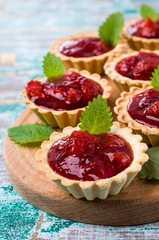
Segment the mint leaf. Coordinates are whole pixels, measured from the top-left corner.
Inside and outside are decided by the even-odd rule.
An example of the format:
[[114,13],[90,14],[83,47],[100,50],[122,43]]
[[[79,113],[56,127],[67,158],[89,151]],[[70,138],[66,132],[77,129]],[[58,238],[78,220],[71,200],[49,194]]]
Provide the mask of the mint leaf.
[[122,13],[118,12],[115,13],[110,15],[106,20],[99,28],[99,35],[102,40],[108,45],[106,46],[114,46],[116,45],[118,41],[120,36],[120,32],[123,26],[124,22],[124,18]]
[[142,15],[143,20],[146,20],[148,18],[153,19],[151,20],[156,21],[158,19],[158,15],[155,10],[151,7],[147,5],[143,4],[140,9],[141,17]]
[[154,73],[153,71],[151,79],[151,83],[153,87],[153,88],[159,91],[159,65],[155,70],[154,68]]
[[142,169],[138,174],[137,176],[140,178],[155,179],[159,180],[159,147],[151,147],[153,148],[149,148],[146,153],[148,154],[149,158],[149,160],[143,165]]
[[50,53],[49,51],[45,57],[44,56],[43,67],[43,71],[47,78],[48,76],[48,79],[56,79],[61,78],[64,74],[65,70],[64,65],[60,59],[61,58],[56,57],[55,55]]
[[51,126],[37,123],[33,123],[35,124],[29,124],[21,125],[14,127],[8,129],[8,134],[12,141],[19,144],[25,144],[30,143],[43,142],[44,140],[48,140],[52,132],[54,132],[54,131]]
[[88,105],[89,106],[85,108],[85,112],[82,113],[83,119],[82,117],[80,118],[81,124],[79,126],[82,131],[87,131],[91,134],[97,135],[99,134],[108,133],[110,130],[112,125],[113,125],[112,121],[113,119],[111,115],[110,108],[107,104],[107,101],[103,99],[104,98],[100,95],[98,95],[97,99],[95,98],[94,97],[93,102],[89,102]]

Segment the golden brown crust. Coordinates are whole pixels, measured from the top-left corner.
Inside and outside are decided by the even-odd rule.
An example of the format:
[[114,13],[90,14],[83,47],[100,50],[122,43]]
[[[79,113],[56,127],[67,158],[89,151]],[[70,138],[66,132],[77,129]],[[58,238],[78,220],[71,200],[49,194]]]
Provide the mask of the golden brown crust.
[[116,100],[116,106],[114,109],[114,110],[117,115],[117,119],[118,117],[119,122],[125,123],[129,126],[128,127],[134,130],[140,130],[143,134],[148,135],[159,135],[159,129],[155,128],[152,128],[148,126],[144,125],[141,124],[137,122],[133,119],[132,119],[127,110],[127,107],[130,100],[133,96],[138,94],[148,89],[153,88],[150,86],[148,86],[144,88],[140,88],[134,87],[130,88],[130,92],[122,92],[120,97]]
[[[135,51],[129,48],[129,50],[127,47],[127,53],[124,52],[125,46],[125,44],[121,44],[120,51],[116,51],[112,56],[111,55],[104,66],[104,70],[105,72],[111,80],[115,81],[122,86],[123,85],[127,85],[127,87],[128,91],[130,87],[135,86],[142,87],[144,88],[151,85],[151,83],[150,81],[140,80],[133,80],[127,77],[125,77],[118,73],[115,69],[116,65],[122,61],[124,59],[129,57],[138,55],[140,53],[137,51]],[[159,55],[159,50],[153,51],[147,50],[145,49],[141,49],[140,51],[145,52],[155,53]]]
[[121,34],[123,38],[125,38],[130,46],[131,47],[136,50],[140,50],[142,48],[151,50],[155,50],[159,49],[159,39],[153,39],[143,38],[135,36],[130,35],[130,33],[128,31],[129,27],[135,23],[136,22],[142,19],[138,19],[136,20],[132,20],[126,23],[123,28]]
[[[25,89],[21,92],[24,97],[23,101],[27,104],[30,109],[35,112],[40,119],[45,122],[46,122],[53,127],[58,127],[62,129],[67,126],[75,126],[79,123],[79,119],[81,116],[82,112],[84,112],[85,108],[81,108],[67,111],[68,110],[60,111],[52,110],[44,108],[41,107],[35,104],[28,98],[26,90]],[[107,100],[109,98],[110,94],[111,87],[107,85],[109,84],[108,83],[106,79],[100,77],[100,75],[96,74],[90,74],[87,70],[79,71],[76,69],[69,69],[68,73],[69,72],[71,71],[80,72],[78,73],[96,82],[97,83],[101,86],[103,90],[103,95],[102,93],[103,98]],[[43,79],[39,78],[34,79],[40,81],[44,81],[47,79],[45,78]]]
[[66,69],[73,68],[78,68],[76,69],[81,70],[85,69],[91,73],[95,73],[102,74],[103,72],[103,68],[104,64],[109,56],[111,55],[116,48],[116,47],[112,50],[104,54],[97,56],[77,58],[73,57],[69,57],[59,52],[59,48],[63,42],[74,39],[86,37],[98,37],[98,34],[96,33],[91,32],[89,33],[80,33],[75,35],[71,35],[65,38],[59,39],[55,44],[51,46],[50,51],[60,58],[63,62],[65,65]]
[[48,178],[56,183],[64,191],[68,194],[72,194],[74,197],[79,198],[84,197],[88,200],[92,200],[95,198],[105,199],[109,195],[116,195],[122,188],[127,186],[141,169],[142,165],[148,160],[148,156],[145,153],[147,149],[147,145],[141,142],[142,138],[141,136],[132,134],[132,130],[128,128],[121,128],[118,122],[114,122],[110,132],[117,134],[123,137],[126,141],[130,143],[134,155],[134,159],[131,165],[126,169],[122,172],[111,178],[107,179],[103,179],[95,181],[83,181],[85,182],[71,180],[61,176],[61,175],[55,173],[49,166],[47,160],[47,155],[52,145],[58,140],[67,136],[70,136],[74,130],[79,130],[79,127],[74,128],[70,127],[65,128],[62,133],[54,133],[50,136],[50,140],[42,143],[41,149],[36,152],[35,157],[38,162],[38,169],[46,174]]

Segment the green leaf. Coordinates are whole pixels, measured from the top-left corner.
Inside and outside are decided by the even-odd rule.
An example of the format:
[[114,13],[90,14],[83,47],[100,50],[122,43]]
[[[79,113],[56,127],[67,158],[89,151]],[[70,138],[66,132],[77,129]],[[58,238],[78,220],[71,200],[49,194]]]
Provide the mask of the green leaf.
[[151,83],[153,87],[153,88],[159,91],[159,65],[155,70],[154,68],[154,73],[153,71],[151,79]]
[[114,46],[116,45],[118,41],[120,36],[120,32],[123,26],[124,22],[124,18],[122,13],[118,12],[115,13],[110,15],[106,20],[99,28],[99,35],[102,40],[109,46]]
[[35,124],[30,124],[20,125],[16,127],[9,128],[8,130],[8,134],[12,141],[19,144],[25,144],[32,143],[43,142],[44,140],[48,140],[52,132],[54,132],[54,131],[51,126],[37,123],[33,123]]
[[158,19],[158,15],[155,10],[151,7],[147,5],[143,4],[140,9],[141,17],[142,15],[143,20],[146,20],[148,18],[153,19],[151,20],[156,21]]
[[50,53],[49,51],[45,57],[44,56],[43,67],[43,71],[47,78],[53,80],[51,79],[56,79],[60,78],[64,75],[65,69],[64,65],[60,59],[61,58],[56,57],[55,55]]
[[149,148],[146,153],[148,154],[149,158],[149,160],[143,165],[142,170],[138,173],[138,177],[143,179],[144,178],[151,179],[155,179],[159,180],[159,147],[151,147],[153,148]]
[[82,131],[87,131],[91,134],[97,135],[99,134],[108,133],[110,130],[112,125],[113,125],[112,121],[113,119],[111,115],[110,108],[107,104],[107,101],[103,99],[104,98],[100,95],[98,95],[98,97],[93,99],[93,102],[89,102],[88,105],[89,106],[85,108],[85,112],[82,113],[83,119],[82,117],[80,118],[81,124],[79,126]]

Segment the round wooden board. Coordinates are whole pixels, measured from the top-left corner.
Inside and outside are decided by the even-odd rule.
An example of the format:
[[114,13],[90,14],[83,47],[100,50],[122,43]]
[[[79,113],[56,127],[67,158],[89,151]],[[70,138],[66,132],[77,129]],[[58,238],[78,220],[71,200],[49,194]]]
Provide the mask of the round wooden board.
[[[12,184],[16,190],[23,198],[36,207],[44,211],[52,214],[58,217],[80,222],[105,225],[116,225],[120,226],[125,225],[133,225],[147,223],[157,221],[159,220],[159,185],[157,181],[153,181],[141,180],[136,177],[128,187],[115,196],[110,196],[105,200],[96,199],[93,201],[88,201],[84,199],[75,199],[73,196],[64,194],[61,189],[45,177],[42,173],[38,171],[34,155],[39,146],[29,147],[23,147],[16,144],[7,137],[4,147],[3,155],[5,164]],[[40,121],[33,112],[28,109],[26,109],[16,122],[15,125],[38,122]],[[111,83],[113,89],[108,104],[113,108],[115,99],[119,96],[119,91],[113,83]]]

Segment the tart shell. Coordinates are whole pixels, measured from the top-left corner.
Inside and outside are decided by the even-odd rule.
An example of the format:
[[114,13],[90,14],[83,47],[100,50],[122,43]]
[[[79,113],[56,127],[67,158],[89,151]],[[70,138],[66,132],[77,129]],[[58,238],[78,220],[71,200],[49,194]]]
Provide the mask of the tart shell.
[[[24,97],[23,101],[27,104],[30,109],[44,122],[52,126],[53,127],[58,127],[62,129],[67,126],[72,126],[72,127],[76,126],[79,122],[79,118],[83,115],[81,113],[85,111],[85,107],[73,110],[67,110],[59,111],[41,107],[35,104],[31,101],[27,95],[27,91],[25,89],[21,92]],[[100,75],[96,74],[90,74],[87,70],[79,71],[75,69],[69,69],[70,70],[68,72],[72,71],[77,72],[81,75],[87,78],[92,80],[97,83],[101,86],[103,90],[103,95],[102,93],[103,98],[107,100],[109,98],[110,94],[111,87],[107,85],[109,84],[108,83],[106,79],[100,77]],[[34,80],[41,81],[45,81],[46,79],[37,78]]]
[[[108,60],[104,66],[104,70],[105,72],[111,80],[115,81],[119,88],[123,91],[129,91],[130,87],[135,86],[139,87],[144,88],[151,85],[151,81],[140,80],[133,80],[127,77],[125,77],[118,73],[115,69],[116,65],[122,61],[123,59],[134,56],[136,56],[140,53],[137,51],[135,51],[129,48],[126,49],[126,48],[125,44],[121,44],[120,49],[120,51],[115,53],[111,56],[110,56]],[[153,52],[148,50],[142,49],[139,51],[146,52],[154,53],[158,55],[159,55],[159,50],[153,51]]]
[[148,89],[152,88],[152,86],[147,86],[149,87],[142,88],[132,87],[130,90],[130,92],[122,92],[120,98],[119,97],[116,101],[116,106],[114,109],[114,110],[117,115],[118,121],[122,123],[124,123],[136,133],[141,135],[143,138],[143,142],[144,142],[149,145],[150,144],[153,146],[159,146],[159,129],[150,127],[145,125],[143,125],[137,122],[133,119],[132,119],[127,110],[127,107],[130,100],[133,96],[138,94]]
[[138,21],[142,19],[138,19],[136,20],[132,20],[125,24],[122,30],[121,34],[122,38],[126,39],[128,44],[130,45],[130,47],[136,50],[139,50],[143,48],[146,49],[151,50],[155,50],[159,49],[159,38],[157,39],[150,38],[150,39],[131,35],[128,31],[129,27],[136,23]]
[[60,39],[53,45],[50,48],[51,53],[53,53],[61,59],[65,66],[66,70],[67,70],[70,68],[75,68],[79,70],[84,70],[84,69],[90,72],[91,73],[95,73],[102,74],[103,72],[103,67],[109,56],[115,51],[117,46],[111,50],[105,53],[98,56],[86,57],[82,57],[78,58],[67,56],[59,52],[59,48],[61,45],[63,43],[68,40],[71,40],[79,38],[90,37],[99,37],[98,34],[91,32],[89,33],[80,33],[75,35],[71,35],[65,38]]
[[111,132],[123,137],[126,141],[130,143],[134,155],[134,159],[130,166],[120,173],[112,177],[107,179],[103,179],[95,181],[83,181],[71,180],[64,177],[54,172],[49,166],[47,160],[47,156],[49,151],[51,147],[56,141],[60,139],[71,135],[74,130],[79,130],[79,127],[74,128],[70,127],[65,128],[62,133],[52,133],[49,141],[44,141],[41,146],[41,149],[36,152],[35,157],[38,163],[38,169],[46,174],[46,177],[55,183],[67,194],[72,194],[76,198],[80,198],[84,197],[88,200],[92,200],[96,198],[103,199],[107,198],[108,195],[115,195],[119,193],[122,188],[127,186],[141,169],[142,165],[148,160],[148,155],[144,153],[147,149],[147,144],[141,143],[142,137],[138,135],[133,135],[131,129],[127,128],[120,128],[119,122],[114,122],[114,123],[111,129]]

